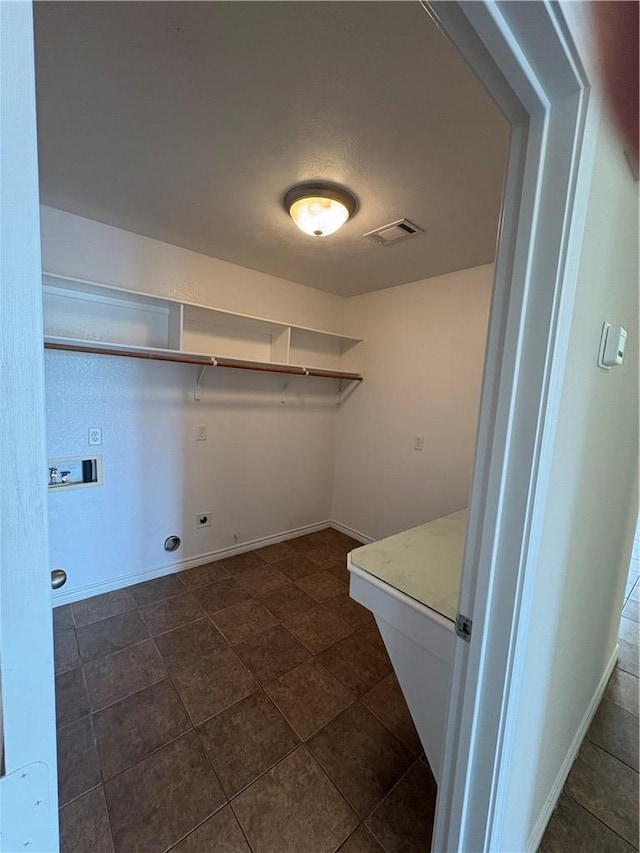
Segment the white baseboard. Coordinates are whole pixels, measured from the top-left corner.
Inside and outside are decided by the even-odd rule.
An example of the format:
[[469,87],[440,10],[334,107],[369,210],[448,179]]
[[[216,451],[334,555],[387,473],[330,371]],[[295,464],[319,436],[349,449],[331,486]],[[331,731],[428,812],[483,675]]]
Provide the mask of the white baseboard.
[[363,534],[335,520],[330,520],[330,526],[338,531],[343,533],[355,539],[363,544],[368,544],[374,541],[374,539]]
[[609,679],[616,665],[618,654],[618,646],[617,644],[586,710],[580,725],[573,739],[546,800],[535,823],[526,849],[530,851],[537,850],[564,786],[580,748],[602,699]]
[[204,564],[227,558],[310,533],[317,532],[328,527],[334,527],[359,539],[359,536],[345,528],[335,525],[331,520],[327,520],[247,542],[240,545],[203,554],[190,558],[147,568],[137,572],[116,576],[103,581],[67,590],[63,588],[52,593],[52,606],[57,606],[82,600],[93,596],[123,588]]

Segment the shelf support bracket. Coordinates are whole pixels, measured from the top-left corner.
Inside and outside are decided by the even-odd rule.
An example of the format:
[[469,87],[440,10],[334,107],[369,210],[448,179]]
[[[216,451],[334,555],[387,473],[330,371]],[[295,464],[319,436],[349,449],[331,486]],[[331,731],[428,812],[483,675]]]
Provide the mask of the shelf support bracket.
[[194,389],[194,401],[201,401],[202,383],[203,379],[207,369],[210,365],[205,363],[199,370]]
[[342,388],[343,384],[343,380],[340,380],[339,386],[338,395],[337,405],[341,405],[353,392],[359,383],[357,380],[349,380],[343,392]]

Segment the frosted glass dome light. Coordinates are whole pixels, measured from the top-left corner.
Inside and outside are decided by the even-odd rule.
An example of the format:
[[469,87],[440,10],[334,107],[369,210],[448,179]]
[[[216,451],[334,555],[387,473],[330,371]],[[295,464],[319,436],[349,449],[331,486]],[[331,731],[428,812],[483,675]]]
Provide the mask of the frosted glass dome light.
[[287,192],[283,200],[284,206],[299,229],[312,236],[323,237],[336,232],[354,214],[356,207],[356,201],[353,195],[342,188],[329,185],[309,184],[301,184],[294,187]]

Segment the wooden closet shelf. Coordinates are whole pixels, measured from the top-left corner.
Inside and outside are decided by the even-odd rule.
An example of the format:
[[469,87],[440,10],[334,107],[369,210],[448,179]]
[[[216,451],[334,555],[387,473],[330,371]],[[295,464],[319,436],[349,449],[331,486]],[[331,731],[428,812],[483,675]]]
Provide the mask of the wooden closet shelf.
[[361,339],[183,301],[50,274],[43,274],[43,293],[45,344],[46,349],[198,365],[202,372],[214,367],[343,380],[354,389],[362,379],[361,362],[363,343]]
[[360,382],[363,378],[361,374],[352,372],[314,368],[292,365],[280,365],[254,361],[176,352],[124,347],[114,348],[107,345],[92,345],[84,343],[65,343],[46,340],[44,344],[45,349],[133,358],[191,364],[203,367],[215,367],[228,368],[293,375],[318,377]]

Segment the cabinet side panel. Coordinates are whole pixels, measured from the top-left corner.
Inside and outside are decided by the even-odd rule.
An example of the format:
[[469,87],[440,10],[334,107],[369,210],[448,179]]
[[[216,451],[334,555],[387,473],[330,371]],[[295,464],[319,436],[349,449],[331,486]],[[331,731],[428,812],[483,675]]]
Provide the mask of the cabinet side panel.
[[280,364],[288,364],[290,356],[291,329],[288,327],[278,334],[273,334],[271,340],[271,361]]

